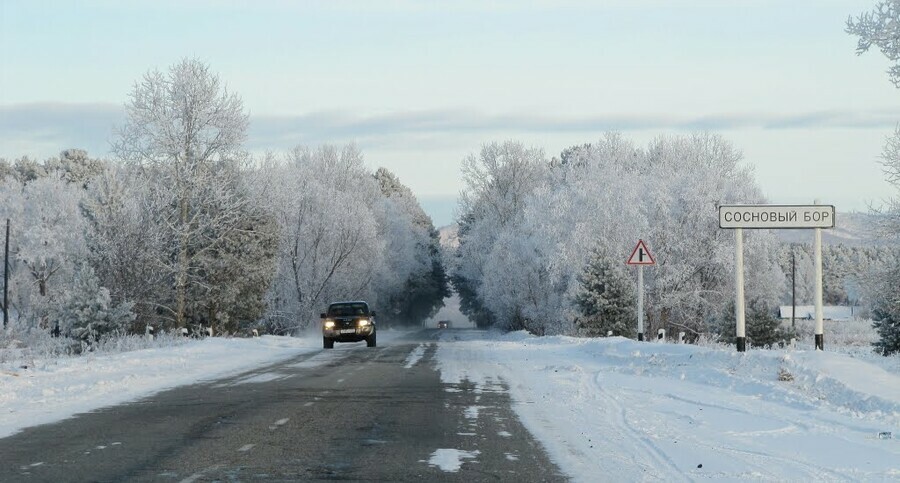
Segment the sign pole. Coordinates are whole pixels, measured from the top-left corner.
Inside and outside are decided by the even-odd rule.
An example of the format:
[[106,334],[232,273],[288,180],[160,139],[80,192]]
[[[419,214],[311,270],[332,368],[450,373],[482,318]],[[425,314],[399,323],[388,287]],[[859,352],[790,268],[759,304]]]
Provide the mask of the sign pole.
[[[815,228],[814,231],[815,295],[815,315],[816,319],[815,334],[815,350],[824,351],[824,334],[823,311],[823,280],[821,228]],[[816,200],[814,203],[818,205],[820,201]]]
[[644,341],[644,324],[643,291],[643,265],[655,265],[655,260],[643,240],[640,239],[631,254],[626,263],[628,265],[638,265],[637,298],[637,312],[638,326],[637,341]]
[[[831,205],[821,205],[817,199],[813,205],[719,205],[719,227],[725,229],[735,229],[736,237],[736,300],[735,304],[736,318],[736,339],[738,351],[742,352],[746,350],[745,327],[745,309],[743,275],[742,229],[814,229],[815,237],[814,243],[816,280],[815,293],[815,307],[816,317],[815,340],[816,350],[824,350],[822,294],[822,272],[821,229],[835,228],[835,207]],[[792,327],[796,308],[793,280],[795,273],[795,263],[792,252]]]
[[638,265],[638,303],[637,307],[638,315],[638,341],[644,341],[644,325],[643,294],[643,265]]
[[736,343],[738,352],[746,352],[745,323],[744,279],[743,246],[743,239],[742,228],[735,228],[735,234],[736,238],[735,245],[736,249],[735,254],[735,263],[736,299],[735,303],[736,327]]

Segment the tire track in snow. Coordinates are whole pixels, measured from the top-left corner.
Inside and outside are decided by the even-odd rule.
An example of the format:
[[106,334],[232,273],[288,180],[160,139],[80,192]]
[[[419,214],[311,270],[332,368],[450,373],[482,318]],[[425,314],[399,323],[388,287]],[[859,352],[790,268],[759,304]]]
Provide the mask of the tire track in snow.
[[[704,440],[685,433],[678,433],[678,439],[684,441],[690,441],[693,446],[703,448],[710,453],[727,453],[747,466],[748,471],[753,470],[764,478],[780,478],[772,473],[772,468],[781,468],[784,475],[783,470],[789,468],[801,475],[798,479],[806,481],[826,480],[839,481],[854,481],[854,477],[807,462],[760,451],[746,450],[724,445],[719,441],[715,444],[709,444]],[[746,416],[761,416],[738,406],[728,406],[695,400],[671,394],[656,395],[673,401]],[[794,428],[807,432],[813,427],[797,420],[780,416],[775,411],[765,414],[766,419],[783,424],[782,428],[774,431],[781,431],[785,428]],[[655,396],[647,391],[635,391],[645,398]],[[746,477],[746,475],[723,474],[722,477]],[[602,387],[599,375],[597,379],[598,386]],[[666,408],[670,404],[660,403]],[[625,412],[627,408],[619,404]]]
[[615,397],[607,391],[601,382],[602,376],[598,374],[593,378],[598,390],[596,394],[602,398],[607,407],[612,408],[616,417],[607,419],[607,421],[617,426],[618,433],[627,437],[633,443],[633,447],[642,451],[646,457],[650,460],[650,464],[636,460],[633,462],[641,464],[648,473],[660,479],[667,481],[691,481],[690,477],[657,445],[651,439],[647,437],[645,432],[633,426],[628,420],[627,408]]

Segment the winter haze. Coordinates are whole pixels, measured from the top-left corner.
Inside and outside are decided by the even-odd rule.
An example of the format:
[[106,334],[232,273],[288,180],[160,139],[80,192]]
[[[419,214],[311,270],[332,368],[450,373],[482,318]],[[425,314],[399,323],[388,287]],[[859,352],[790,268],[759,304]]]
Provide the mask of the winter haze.
[[0,0],[0,231],[5,235],[0,340],[0,481],[721,481],[896,481],[900,475],[900,64],[900,0],[458,1]]
[[181,2],[169,0],[158,2],[3,2],[0,6],[0,156],[54,156],[63,148],[78,147],[95,156],[108,156],[114,127],[123,121],[122,106],[133,82],[150,67],[163,68],[188,55],[210,63],[232,91],[240,93],[251,116],[246,148],[258,152],[309,144],[355,142],[364,150],[366,165],[387,167],[408,184],[440,226],[450,223],[459,190],[459,161],[485,141],[513,139],[544,148],[550,156],[571,145],[596,141],[603,132],[616,129],[643,143],[660,134],[710,130],[728,137],[744,154],[768,199],[774,202],[811,202],[815,197],[836,205],[839,211],[862,210],[890,195],[876,162],[884,139],[891,131],[900,112],[892,86],[883,80],[887,62],[876,55],[852,56],[856,41],[842,31],[847,17],[871,7],[869,0],[779,2],[754,0],[736,2],[684,1],[455,2],[451,5],[409,1],[381,2]]

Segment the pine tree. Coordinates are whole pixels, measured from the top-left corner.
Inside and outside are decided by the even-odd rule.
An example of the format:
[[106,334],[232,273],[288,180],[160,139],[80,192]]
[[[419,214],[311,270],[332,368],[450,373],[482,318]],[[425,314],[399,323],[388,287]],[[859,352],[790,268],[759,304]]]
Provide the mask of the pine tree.
[[636,333],[635,293],[632,281],[605,256],[596,250],[579,278],[580,288],[575,300],[582,314],[577,323],[589,336],[605,336],[609,331],[618,336],[634,337]]
[[[787,330],[782,328],[780,320],[774,315],[774,311],[767,305],[758,300],[754,300],[748,306],[745,315],[745,336],[749,345],[755,347],[769,347],[785,342],[796,335]],[[731,303],[721,322],[719,335],[725,342],[734,343],[736,336],[735,305]]]
[[880,294],[873,304],[873,325],[880,338],[873,344],[876,351],[886,356],[900,352],[900,266],[881,277]]
[[128,302],[116,305],[112,304],[109,290],[100,286],[99,281],[92,268],[86,264],[79,267],[76,273],[73,286],[64,296],[56,311],[56,318],[61,330],[75,338],[90,343],[96,342],[104,335],[125,327],[136,317],[132,310],[132,303]]

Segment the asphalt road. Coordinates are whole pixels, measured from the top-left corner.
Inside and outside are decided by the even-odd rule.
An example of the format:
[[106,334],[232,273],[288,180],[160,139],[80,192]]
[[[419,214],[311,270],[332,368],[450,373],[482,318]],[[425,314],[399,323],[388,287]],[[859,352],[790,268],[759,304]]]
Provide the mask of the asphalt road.
[[[50,425],[34,427],[0,441],[0,481],[179,481],[304,481],[327,480],[375,481],[561,481],[565,478],[513,414],[507,392],[478,389],[469,384],[443,384],[432,360],[438,343],[435,331],[424,331],[401,340],[381,343],[379,348],[366,348],[364,343],[336,345],[336,349],[305,356],[218,381],[176,388],[133,403],[104,409]],[[411,353],[425,351],[416,364]],[[462,464],[452,472],[455,460]]]

